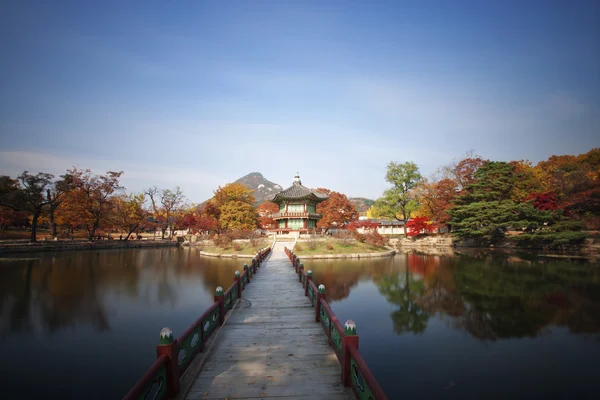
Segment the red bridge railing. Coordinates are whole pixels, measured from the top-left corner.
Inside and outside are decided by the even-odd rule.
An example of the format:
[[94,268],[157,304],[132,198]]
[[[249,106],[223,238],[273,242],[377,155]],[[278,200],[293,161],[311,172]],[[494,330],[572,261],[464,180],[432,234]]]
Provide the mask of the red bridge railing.
[[214,298],[214,303],[205,310],[198,319],[187,328],[182,335],[174,340],[171,328],[163,328],[160,333],[160,342],[156,347],[157,359],[130,391],[125,395],[124,400],[158,399],[172,399],[180,392],[180,379],[187,370],[196,355],[204,350],[207,341],[210,337],[224,321],[226,313],[233,308],[235,301],[242,297],[242,291],[251,281],[253,275],[257,273],[261,264],[271,252],[271,247],[258,251],[250,266],[244,264],[244,272],[241,274],[236,270],[234,281],[227,290],[217,287]]
[[300,262],[300,258],[291,250],[285,248],[286,253],[292,264],[304,289],[305,294],[315,308],[315,321],[320,323],[328,339],[330,345],[334,351],[341,365],[341,379],[344,385],[351,387],[356,398],[361,399],[388,400],[381,387],[358,350],[359,337],[356,332],[356,326],[353,320],[347,320],[343,326],[334,314],[326,300],[325,289],[324,285],[316,286],[312,278],[312,271],[304,271],[304,265]]

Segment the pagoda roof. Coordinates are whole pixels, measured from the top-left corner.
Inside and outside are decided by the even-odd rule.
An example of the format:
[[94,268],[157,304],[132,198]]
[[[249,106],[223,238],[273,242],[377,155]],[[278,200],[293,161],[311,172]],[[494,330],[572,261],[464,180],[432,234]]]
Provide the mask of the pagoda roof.
[[306,187],[302,185],[300,179],[298,175],[296,175],[294,182],[291,186],[279,192],[269,196],[268,200],[276,203],[287,200],[302,200],[309,199],[318,202],[324,201],[328,199],[328,195]]

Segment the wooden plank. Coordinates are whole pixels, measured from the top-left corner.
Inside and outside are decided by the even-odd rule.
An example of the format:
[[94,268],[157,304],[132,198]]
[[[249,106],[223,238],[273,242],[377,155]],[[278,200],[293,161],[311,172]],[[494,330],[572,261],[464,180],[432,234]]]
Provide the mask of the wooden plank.
[[293,399],[354,399],[351,389],[343,386],[340,379],[340,365],[320,324],[314,321],[314,309],[307,298],[294,270],[283,251],[283,245],[277,243],[270,257],[243,292],[242,300],[230,315],[206,360],[206,364],[195,378],[186,398],[191,399],[221,399],[225,398],[262,399],[268,398]]

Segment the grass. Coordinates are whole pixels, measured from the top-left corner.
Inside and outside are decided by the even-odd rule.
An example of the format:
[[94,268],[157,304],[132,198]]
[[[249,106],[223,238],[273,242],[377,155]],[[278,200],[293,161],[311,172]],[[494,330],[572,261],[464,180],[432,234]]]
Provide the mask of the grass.
[[211,245],[206,245],[201,247],[201,250],[209,253],[222,255],[223,254],[250,255],[254,255],[259,250],[267,246],[271,243],[264,241],[260,241],[255,247],[250,243],[238,243],[230,245],[227,248],[219,247],[213,244]]
[[374,253],[388,251],[389,249],[382,247],[378,247],[352,240],[345,240],[341,241],[333,238],[329,238],[325,241],[316,241],[314,249],[310,247],[308,242],[298,242],[294,250],[298,256],[307,255],[336,254]]

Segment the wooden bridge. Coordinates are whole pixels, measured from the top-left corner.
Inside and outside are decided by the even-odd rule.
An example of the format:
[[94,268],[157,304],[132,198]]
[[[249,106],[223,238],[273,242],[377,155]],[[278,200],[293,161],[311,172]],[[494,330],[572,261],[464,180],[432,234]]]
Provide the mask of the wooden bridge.
[[348,320],[343,327],[327,304],[324,285],[317,287],[312,280],[311,271],[305,271],[298,257],[280,242],[257,253],[250,266],[245,265],[243,274],[236,273],[233,284],[226,290],[217,287],[214,303],[176,340],[168,327],[160,332],[160,343],[157,347],[157,360],[123,399],[228,399],[232,398],[253,399],[273,398],[292,399],[387,399],[358,351],[358,338],[354,323]]

